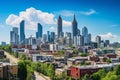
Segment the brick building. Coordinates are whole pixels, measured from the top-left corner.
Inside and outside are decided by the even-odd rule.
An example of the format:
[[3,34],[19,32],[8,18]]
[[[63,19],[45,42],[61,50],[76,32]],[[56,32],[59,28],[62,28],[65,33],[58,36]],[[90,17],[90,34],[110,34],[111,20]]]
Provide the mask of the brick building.
[[92,74],[96,72],[100,69],[102,68],[90,66],[80,66],[78,67],[71,67],[70,70],[71,70],[71,74],[70,74],[72,78],[78,79],[82,78],[85,74],[89,74],[88,75]]

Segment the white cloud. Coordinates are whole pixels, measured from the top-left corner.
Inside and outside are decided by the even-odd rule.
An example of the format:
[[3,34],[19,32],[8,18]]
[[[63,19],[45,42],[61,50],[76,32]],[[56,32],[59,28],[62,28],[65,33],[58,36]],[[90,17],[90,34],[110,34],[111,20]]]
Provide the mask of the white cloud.
[[70,27],[68,26],[72,26],[72,23],[68,21],[63,20],[62,22],[64,27],[66,26]]
[[[40,10],[38,10],[32,7],[29,8],[25,10],[27,11],[23,11],[19,12],[19,15],[11,14],[10,14],[6,20],[6,24],[17,27],[19,27],[19,22],[20,24],[21,20],[25,20],[25,28],[28,29],[32,30],[36,30],[37,23],[42,23],[40,24],[44,25],[48,24],[46,25],[52,24],[56,24],[57,23],[57,19],[56,19],[54,14],[52,13],[44,12]],[[65,26],[69,26],[70,22],[66,21],[63,21],[63,25]]]
[[55,29],[52,25],[50,28],[51,31],[55,30]]
[[111,32],[110,32],[106,34],[102,34],[100,35],[102,39],[106,40],[110,40],[112,42],[120,42],[120,36],[112,34]]
[[88,10],[90,11],[82,11],[80,12],[81,14],[89,16],[90,15],[98,13],[93,9]]

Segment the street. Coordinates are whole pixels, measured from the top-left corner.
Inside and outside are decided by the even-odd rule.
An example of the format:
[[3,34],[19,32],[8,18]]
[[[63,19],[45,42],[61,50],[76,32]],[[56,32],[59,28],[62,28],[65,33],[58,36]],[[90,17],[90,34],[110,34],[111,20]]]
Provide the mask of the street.
[[[20,60],[18,59],[6,52],[5,52],[5,54],[7,56],[7,58],[9,58],[11,63],[14,63],[17,64]],[[36,78],[36,80],[50,80],[49,77],[45,76],[44,75],[42,76],[41,75],[40,76],[38,72],[34,71],[34,73]],[[44,76],[44,77],[43,77]]]

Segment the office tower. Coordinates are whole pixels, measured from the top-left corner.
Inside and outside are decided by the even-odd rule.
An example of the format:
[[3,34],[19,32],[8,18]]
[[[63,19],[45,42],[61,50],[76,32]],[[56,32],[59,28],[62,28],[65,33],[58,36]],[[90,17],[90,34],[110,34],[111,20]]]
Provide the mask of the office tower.
[[25,38],[25,43],[23,44],[28,45],[29,45],[29,38]]
[[82,30],[82,34],[83,36],[87,36],[88,35],[88,31],[87,27],[83,27]]
[[77,34],[78,35],[80,35],[80,29],[78,29]]
[[37,26],[36,38],[42,38],[42,31],[43,33],[42,29],[42,26],[39,22]]
[[10,42],[12,45],[16,45],[20,42],[19,41],[18,28],[17,27],[13,27],[13,29],[14,30],[10,31]]
[[71,33],[70,32],[66,32],[65,35],[66,40],[66,44],[67,46],[71,46],[72,44]]
[[47,34],[43,34],[43,41],[46,42],[47,40]]
[[82,35],[84,38],[84,45],[88,45],[89,41],[88,40],[88,31],[87,27],[83,27],[82,30]]
[[64,37],[64,32],[60,32],[60,37]]
[[100,36],[96,36],[95,40],[99,45],[101,42],[101,37]]
[[51,32],[50,41],[53,42],[54,42],[55,36],[55,32]]
[[57,31],[58,39],[60,36],[61,31],[62,33],[62,19],[60,15],[57,22]]
[[47,31],[47,42],[50,42],[50,31]]
[[88,43],[90,46],[91,40],[91,34],[89,32],[88,37]]
[[23,19],[20,23],[20,44],[24,44],[25,42],[25,32],[24,29],[25,31],[24,26],[24,21]]
[[71,33],[70,32],[66,32],[65,35],[65,37],[67,37],[71,38]]
[[105,43],[106,47],[109,46],[110,42],[109,40],[105,40]]
[[36,38],[35,38],[31,36],[30,35],[29,41],[29,45],[36,45]]
[[3,46],[6,46],[6,42],[1,42],[2,47]]
[[[77,22],[74,14],[74,19],[72,23],[72,39],[74,39],[74,36],[77,36],[78,33]],[[73,40],[73,41],[74,41],[75,40]]]
[[10,31],[10,44],[12,44],[13,46],[14,42],[13,40],[14,40],[13,36],[14,32],[12,31]]
[[84,37],[85,36],[81,35],[80,42],[80,46],[84,46]]

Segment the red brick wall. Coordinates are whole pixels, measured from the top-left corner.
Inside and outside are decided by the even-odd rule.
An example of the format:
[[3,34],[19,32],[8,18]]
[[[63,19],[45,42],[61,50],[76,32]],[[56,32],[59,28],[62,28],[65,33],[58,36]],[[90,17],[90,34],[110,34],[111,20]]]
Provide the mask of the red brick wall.
[[71,74],[70,74],[72,78],[76,78],[79,79],[85,75],[85,74],[89,74],[90,75],[98,71],[100,68],[95,68],[83,69],[78,68],[74,67],[71,67],[70,70],[71,70]]

